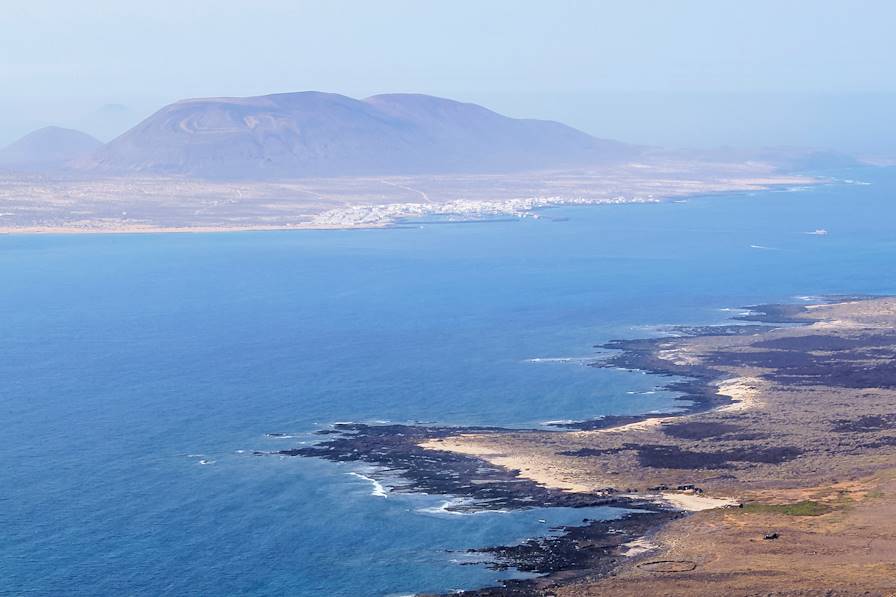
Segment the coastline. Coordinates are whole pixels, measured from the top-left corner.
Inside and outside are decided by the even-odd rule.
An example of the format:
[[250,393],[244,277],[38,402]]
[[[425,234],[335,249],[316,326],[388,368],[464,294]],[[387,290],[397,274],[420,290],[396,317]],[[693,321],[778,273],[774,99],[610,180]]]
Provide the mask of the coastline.
[[289,224],[274,226],[175,226],[119,225],[106,227],[98,226],[24,226],[20,227],[10,226],[0,226],[0,235],[103,235],[126,234],[196,234],[219,233],[252,232],[274,232],[308,230],[379,229],[389,227],[387,224],[346,227],[309,224]]
[[[561,594],[630,594],[614,580],[630,574],[648,585],[669,572],[659,563],[668,553],[683,561],[680,537],[708,520],[717,527],[721,518],[729,525],[718,539],[755,541],[753,535],[743,538],[744,512],[762,511],[768,519],[786,497],[825,495],[843,479],[865,479],[886,474],[896,456],[896,437],[890,435],[889,410],[896,406],[896,372],[886,355],[896,356],[896,300],[888,298],[848,298],[816,305],[770,305],[753,307],[740,325],[675,328],[679,336],[610,342],[605,347],[620,351],[592,366],[629,368],[679,378],[666,386],[682,393],[678,400],[691,401],[683,411],[551,425],[550,429],[513,430],[492,428],[338,425],[327,431],[328,438],[314,447],[283,451],[278,454],[362,462],[400,473],[409,482],[391,491],[426,491],[470,498],[463,509],[606,505],[645,509],[650,515],[622,519],[607,528],[595,522],[563,529],[559,538],[488,549],[498,564],[541,573],[539,578],[468,592],[472,595],[536,595],[548,588]],[[841,506],[825,497],[811,502],[824,505],[819,521],[846,516]],[[673,573],[695,578],[710,563],[694,561],[694,568]],[[876,397],[858,406],[850,400],[857,394]],[[725,578],[718,579],[717,589],[723,593],[732,587]],[[884,418],[888,423],[869,430],[867,425]],[[610,540],[609,528],[627,540]],[[885,582],[873,574],[865,584]],[[777,528],[796,523],[773,520]],[[764,587],[759,576],[753,586]]]
[[315,179],[274,182],[203,181],[173,178],[29,179],[0,176],[0,234],[146,234],[368,229],[401,227],[405,221],[430,218],[464,221],[486,221],[497,218],[539,218],[546,209],[567,206],[586,206],[681,201],[706,195],[744,193],[784,188],[799,188],[832,182],[818,177],[776,173],[770,166],[760,165],[696,163],[627,164],[594,171],[556,171],[477,175]]

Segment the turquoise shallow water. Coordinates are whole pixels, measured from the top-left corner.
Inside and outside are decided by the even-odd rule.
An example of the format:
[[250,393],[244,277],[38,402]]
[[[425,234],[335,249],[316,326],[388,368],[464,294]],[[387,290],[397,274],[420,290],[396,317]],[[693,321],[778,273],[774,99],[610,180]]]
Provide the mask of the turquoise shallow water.
[[[594,345],[613,338],[652,334],[663,324],[720,322],[731,313],[723,308],[830,293],[892,293],[896,287],[896,171],[869,169],[829,174],[872,184],[841,183],[804,190],[700,198],[678,203],[546,210],[541,219],[473,224],[420,224],[393,230],[176,235],[0,237],[0,410],[4,421],[0,450],[0,594],[159,595],[209,594],[387,595],[484,585],[500,577],[482,566],[462,566],[464,548],[517,541],[556,523],[580,521],[584,512],[567,510],[451,515],[437,512],[446,496],[377,496],[356,467],[303,459],[255,458],[250,451],[278,449],[309,440],[309,432],[338,420],[378,420],[527,426],[550,420],[641,412],[668,407],[671,395],[653,390],[661,380],[635,373],[588,368],[581,361],[595,355]],[[829,229],[827,237],[803,234],[817,228]],[[283,439],[265,437],[272,431],[296,436]],[[573,361],[532,360],[572,357]]]

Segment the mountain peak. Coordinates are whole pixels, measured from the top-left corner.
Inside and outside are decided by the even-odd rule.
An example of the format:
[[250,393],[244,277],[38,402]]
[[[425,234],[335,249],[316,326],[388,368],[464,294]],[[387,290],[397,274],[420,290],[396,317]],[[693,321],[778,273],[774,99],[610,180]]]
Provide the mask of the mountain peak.
[[24,170],[52,168],[60,166],[65,163],[88,155],[102,145],[100,141],[89,135],[80,131],[56,126],[47,126],[31,132],[4,148],[0,150],[0,165]]
[[309,176],[369,175],[508,171],[577,166],[628,158],[636,154],[636,149],[618,142],[602,140],[555,122],[508,118],[479,105],[419,94],[380,94],[361,100],[317,90],[249,97],[194,98],[179,101],[166,106],[95,153],[93,157],[80,163],[80,167],[101,172],[187,175],[205,178],[295,178]]

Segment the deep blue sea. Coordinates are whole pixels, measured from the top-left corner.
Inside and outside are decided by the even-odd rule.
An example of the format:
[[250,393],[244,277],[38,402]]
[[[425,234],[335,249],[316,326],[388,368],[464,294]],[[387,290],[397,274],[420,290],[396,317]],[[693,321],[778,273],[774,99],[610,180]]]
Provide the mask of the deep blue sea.
[[[516,426],[667,408],[673,396],[654,389],[661,381],[648,375],[586,367],[596,344],[615,338],[650,335],[666,324],[721,322],[739,306],[822,294],[896,293],[896,169],[865,169],[827,173],[851,181],[806,189],[696,198],[680,202],[544,210],[541,218],[481,223],[410,223],[407,229],[198,234],[0,237],[0,594],[379,596],[482,586],[501,576],[480,565],[463,565],[465,548],[518,541],[559,522],[578,521],[584,513],[566,510],[454,515],[438,511],[447,496],[381,496],[358,465],[251,455],[314,440],[310,433],[337,421],[419,421]],[[830,231],[826,236],[804,234],[819,228]],[[615,516],[610,509],[589,515]]]

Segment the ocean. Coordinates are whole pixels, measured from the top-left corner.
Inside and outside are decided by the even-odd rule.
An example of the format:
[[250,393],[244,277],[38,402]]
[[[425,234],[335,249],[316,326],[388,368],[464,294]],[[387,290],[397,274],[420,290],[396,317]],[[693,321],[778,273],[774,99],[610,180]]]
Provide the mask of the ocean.
[[824,173],[837,181],[823,186],[694,198],[680,202],[546,209],[536,218],[469,223],[426,221],[380,230],[194,234],[0,236],[0,561],[0,595],[399,595],[485,586],[515,573],[492,571],[464,552],[468,548],[511,543],[584,518],[618,516],[613,508],[451,514],[441,508],[451,497],[389,493],[390,480],[356,465],[252,454],[315,442],[314,432],[338,421],[378,421],[530,427],[549,421],[646,412],[672,407],[674,395],[660,389],[663,379],[634,372],[587,367],[606,340],[658,334],[666,325],[720,323],[747,304],[807,300],[819,295],[896,293],[896,169],[865,169]]

